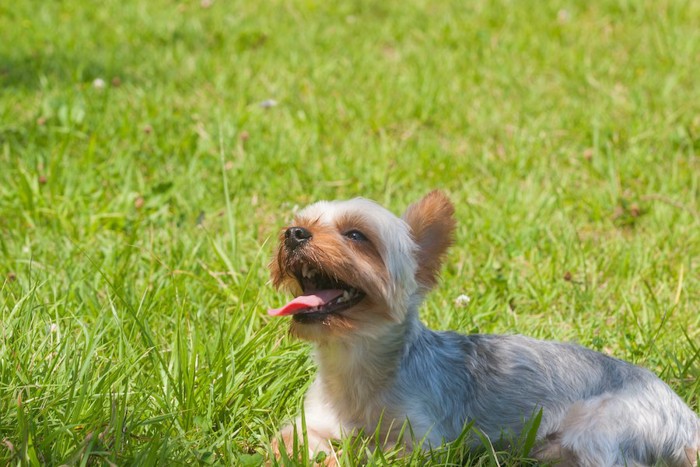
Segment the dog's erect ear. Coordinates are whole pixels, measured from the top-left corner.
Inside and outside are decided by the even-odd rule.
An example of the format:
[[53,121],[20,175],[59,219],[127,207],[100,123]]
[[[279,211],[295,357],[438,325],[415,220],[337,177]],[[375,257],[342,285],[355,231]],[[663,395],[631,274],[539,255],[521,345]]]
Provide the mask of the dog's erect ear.
[[419,201],[409,206],[404,214],[403,218],[410,228],[414,239],[419,248],[417,252],[417,267],[416,279],[422,287],[429,289],[435,285],[444,254],[453,241],[455,227],[454,208],[448,197],[440,191],[436,190],[429,193]]

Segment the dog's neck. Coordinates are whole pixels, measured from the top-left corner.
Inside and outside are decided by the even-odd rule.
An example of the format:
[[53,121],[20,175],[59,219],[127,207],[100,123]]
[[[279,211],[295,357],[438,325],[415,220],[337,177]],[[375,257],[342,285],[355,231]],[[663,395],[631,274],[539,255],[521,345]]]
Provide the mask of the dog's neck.
[[[352,420],[364,425],[368,420],[376,420],[385,406],[384,397],[398,370],[402,357],[413,336],[424,327],[418,317],[417,308],[407,312],[406,318],[402,322],[388,325],[381,335],[370,337],[359,337],[354,339],[331,341],[315,345],[315,358],[319,368],[318,375],[325,397],[340,413],[345,420]],[[395,414],[383,414],[388,417]]]

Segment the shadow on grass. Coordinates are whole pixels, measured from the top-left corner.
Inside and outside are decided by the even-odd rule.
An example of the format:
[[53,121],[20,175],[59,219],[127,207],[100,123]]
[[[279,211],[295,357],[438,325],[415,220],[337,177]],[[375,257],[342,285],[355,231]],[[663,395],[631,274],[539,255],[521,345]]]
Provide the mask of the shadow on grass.
[[99,78],[109,81],[118,76],[120,81],[124,79],[123,74],[113,66],[106,66],[87,57],[57,53],[45,54],[38,51],[27,55],[15,57],[0,54],[0,89],[9,88],[31,90],[42,88],[42,80],[51,83],[89,83]]

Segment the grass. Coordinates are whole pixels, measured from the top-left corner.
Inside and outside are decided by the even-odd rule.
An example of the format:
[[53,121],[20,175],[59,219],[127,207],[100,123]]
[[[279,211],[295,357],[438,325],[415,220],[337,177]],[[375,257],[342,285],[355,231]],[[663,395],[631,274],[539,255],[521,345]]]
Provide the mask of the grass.
[[[397,212],[435,186],[447,191],[456,204],[460,228],[440,285],[423,306],[422,317],[431,327],[469,332],[519,333],[580,343],[654,369],[697,411],[700,401],[700,89],[697,85],[700,4],[689,1],[481,1],[216,2],[174,1],[34,2],[23,0],[0,6],[0,329],[0,464],[195,464],[260,465],[278,427],[297,413],[313,372],[308,345],[287,339],[285,321],[268,318],[264,311],[285,299],[268,285],[267,265],[276,233],[296,207],[318,199],[361,195],[378,200]],[[455,444],[439,455],[416,453],[401,463],[513,464],[522,460],[518,453],[466,453]],[[393,453],[365,453],[366,446],[345,441],[343,465],[390,463]],[[454,304],[460,293],[472,297],[466,309]]]

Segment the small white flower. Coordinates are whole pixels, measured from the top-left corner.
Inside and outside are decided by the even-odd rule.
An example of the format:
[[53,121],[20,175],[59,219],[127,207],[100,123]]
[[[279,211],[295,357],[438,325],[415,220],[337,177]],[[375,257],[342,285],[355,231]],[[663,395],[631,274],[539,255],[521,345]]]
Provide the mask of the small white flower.
[[278,103],[276,100],[272,99],[267,99],[258,104],[263,108],[269,108],[274,107],[278,105]]
[[468,306],[471,301],[471,299],[468,295],[464,294],[461,294],[456,298],[454,303],[457,307],[461,307],[463,308],[467,306]]
[[569,11],[565,9],[562,9],[558,11],[557,15],[557,19],[559,23],[568,23],[571,17]]
[[92,83],[94,88],[97,89],[104,89],[106,85],[105,81],[104,80],[100,78],[96,78]]

